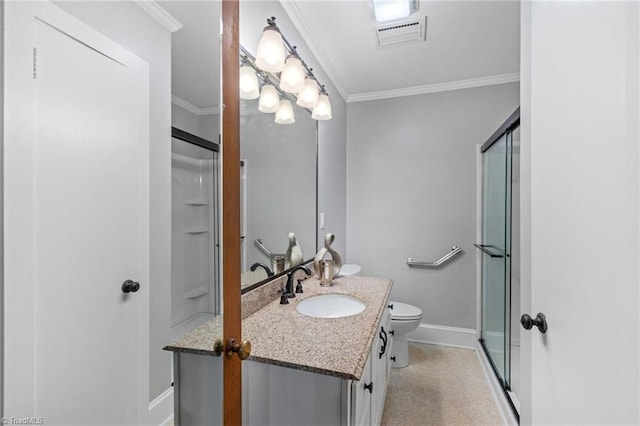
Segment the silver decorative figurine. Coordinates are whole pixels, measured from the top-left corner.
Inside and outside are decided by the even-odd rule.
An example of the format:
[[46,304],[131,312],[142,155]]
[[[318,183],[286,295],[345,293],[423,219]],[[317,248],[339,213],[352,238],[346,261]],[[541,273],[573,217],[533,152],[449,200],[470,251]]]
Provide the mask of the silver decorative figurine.
[[[325,282],[330,282],[323,285],[331,285],[332,280],[339,272],[342,266],[342,261],[340,255],[330,247],[335,238],[335,235],[331,233],[325,234],[324,247],[320,249],[314,258],[313,264],[314,270],[318,278]],[[333,270],[326,271],[325,275],[325,266],[324,259],[327,254],[331,255],[329,259],[333,261]]]

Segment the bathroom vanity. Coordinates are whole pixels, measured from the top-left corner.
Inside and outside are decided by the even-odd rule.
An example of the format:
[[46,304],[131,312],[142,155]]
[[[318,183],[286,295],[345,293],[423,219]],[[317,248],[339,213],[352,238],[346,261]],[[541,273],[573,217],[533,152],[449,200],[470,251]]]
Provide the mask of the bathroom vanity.
[[[359,425],[380,424],[390,370],[393,340],[389,299],[392,281],[386,279],[356,276],[336,278],[332,287],[321,287],[317,278],[311,278],[303,282],[304,294],[298,294],[285,305],[280,304],[276,285],[267,294],[274,300],[242,320],[243,338],[252,342],[251,356],[243,365],[243,424],[278,425],[326,424]],[[209,402],[222,391],[222,361],[212,349],[219,327],[211,321],[166,348],[174,352],[175,406],[176,425],[220,424],[219,407],[212,407]],[[359,314],[335,318],[318,318],[301,314],[296,307],[303,300],[325,294],[341,294],[351,296],[365,303],[365,309]]]

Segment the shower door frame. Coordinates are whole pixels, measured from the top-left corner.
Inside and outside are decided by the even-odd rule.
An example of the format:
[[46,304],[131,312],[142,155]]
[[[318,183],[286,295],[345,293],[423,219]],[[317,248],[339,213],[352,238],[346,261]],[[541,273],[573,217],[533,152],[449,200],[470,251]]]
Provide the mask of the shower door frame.
[[220,210],[219,195],[221,190],[220,183],[220,147],[218,143],[213,142],[172,126],[172,138],[188,143],[213,152],[213,188],[215,192],[212,197],[213,224],[214,228],[213,233],[213,263],[214,273],[212,286],[213,288],[213,301],[210,300],[211,313],[215,316],[220,315],[222,302],[221,297],[220,285],[221,281],[220,268],[220,231],[219,227],[220,219]]
[[[518,107],[509,117],[491,136],[480,148],[480,155],[481,173],[479,173],[480,188],[479,207],[479,231],[482,240],[482,231],[484,224],[483,220],[484,208],[484,165],[483,156],[491,147],[505,136],[507,136],[508,151],[506,155],[513,156],[512,135],[520,125],[520,107]],[[478,305],[479,344],[483,351],[497,381],[498,381],[516,419],[519,423],[520,418],[519,413],[510,395],[511,357],[510,350],[504,367],[509,369],[509,377],[503,379],[487,346],[483,334],[483,326],[485,319],[483,315],[483,302],[484,294],[482,257],[485,254],[480,254],[479,296]],[[512,301],[511,296],[511,273],[510,260],[512,232],[512,212],[511,199],[512,185],[508,189],[509,217],[505,217],[508,227],[508,243],[505,255],[505,263],[509,265],[505,274],[505,307],[504,316],[505,326],[504,335],[505,357],[507,349],[511,344],[511,333],[510,322]],[[512,159],[511,166],[508,171],[508,177],[513,183],[512,166]]]

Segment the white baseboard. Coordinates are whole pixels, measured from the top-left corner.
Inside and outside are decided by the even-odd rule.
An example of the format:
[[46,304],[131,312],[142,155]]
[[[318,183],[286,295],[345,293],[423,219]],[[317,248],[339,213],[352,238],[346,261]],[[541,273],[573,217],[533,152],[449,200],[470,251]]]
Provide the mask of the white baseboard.
[[519,423],[513,412],[510,404],[497,377],[496,377],[488,359],[480,343],[481,342],[476,342],[476,352],[484,373],[485,377],[493,395],[493,398],[496,403],[496,406],[502,418],[504,425],[513,426],[518,426]]
[[477,331],[473,329],[434,325],[423,323],[416,329],[408,334],[408,340],[415,342],[457,347],[472,349],[476,349],[477,335]]
[[174,388],[170,387],[148,404],[148,418],[150,423],[164,425],[168,420],[173,418],[174,402],[173,393],[174,395]]

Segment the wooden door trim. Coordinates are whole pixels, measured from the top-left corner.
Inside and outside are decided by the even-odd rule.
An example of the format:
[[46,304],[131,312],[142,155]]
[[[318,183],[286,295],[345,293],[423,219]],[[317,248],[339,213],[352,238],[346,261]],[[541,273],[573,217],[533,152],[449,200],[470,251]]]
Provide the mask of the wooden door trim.
[[[240,174],[239,75],[239,0],[222,0],[222,144],[222,214],[223,304],[223,334],[225,341],[231,338],[241,339],[240,281],[241,277]],[[242,397],[241,361],[237,356],[229,357],[223,356],[224,373],[223,384],[223,424],[228,425],[241,425],[242,420],[241,395]]]

